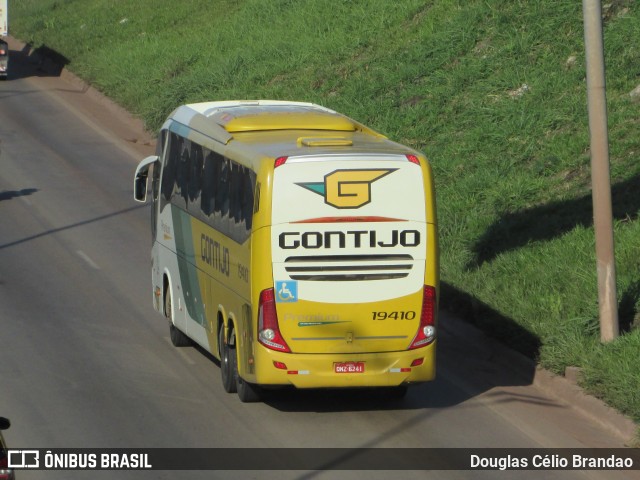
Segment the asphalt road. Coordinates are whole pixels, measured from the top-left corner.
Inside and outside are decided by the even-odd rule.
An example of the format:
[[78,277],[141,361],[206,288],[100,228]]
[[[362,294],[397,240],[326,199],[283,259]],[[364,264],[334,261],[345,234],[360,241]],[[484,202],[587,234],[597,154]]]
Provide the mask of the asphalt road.
[[[310,447],[489,447],[504,448],[619,447],[621,440],[580,415],[572,407],[530,385],[533,372],[514,367],[510,356],[445,314],[441,318],[437,381],[412,388],[404,401],[391,401],[367,392],[286,391],[272,395],[264,403],[244,404],[222,389],[219,368],[210,356],[195,348],[176,349],[170,345],[167,323],[151,307],[149,208],[132,201],[132,175],[137,162],[151,151],[137,125],[77,84],[46,72],[13,45],[10,79],[0,83],[0,414],[11,419],[13,427],[4,434],[10,445],[21,448],[100,447]],[[395,475],[385,471],[183,472],[66,472],[18,471],[17,479],[70,478],[388,478]],[[629,472],[554,472],[501,472],[505,478],[634,478]],[[499,472],[457,471],[406,471],[402,478],[495,478]]]

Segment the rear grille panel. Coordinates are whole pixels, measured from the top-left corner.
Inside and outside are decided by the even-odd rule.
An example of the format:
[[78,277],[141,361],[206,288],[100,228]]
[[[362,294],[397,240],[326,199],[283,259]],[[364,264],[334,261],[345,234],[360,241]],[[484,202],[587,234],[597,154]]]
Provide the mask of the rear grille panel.
[[388,255],[330,255],[308,256],[293,256],[285,259],[285,269],[292,280],[309,281],[358,281],[394,279],[407,277],[413,266],[414,258],[410,255]]

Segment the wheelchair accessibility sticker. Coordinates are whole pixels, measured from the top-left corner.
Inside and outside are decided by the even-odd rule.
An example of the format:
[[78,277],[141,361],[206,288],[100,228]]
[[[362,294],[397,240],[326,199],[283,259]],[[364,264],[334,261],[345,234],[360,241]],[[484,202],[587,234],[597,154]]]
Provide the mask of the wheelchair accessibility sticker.
[[298,282],[293,280],[286,281],[276,281],[275,289],[276,291],[276,301],[283,303],[290,303],[298,301]]

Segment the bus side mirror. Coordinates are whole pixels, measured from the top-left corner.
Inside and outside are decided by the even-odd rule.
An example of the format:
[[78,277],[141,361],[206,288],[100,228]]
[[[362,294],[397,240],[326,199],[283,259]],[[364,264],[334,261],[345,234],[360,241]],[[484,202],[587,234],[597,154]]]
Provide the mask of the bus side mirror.
[[140,162],[136,169],[134,180],[134,199],[139,202],[146,203],[147,191],[148,170],[151,165],[159,160],[159,156],[153,155],[146,158]]

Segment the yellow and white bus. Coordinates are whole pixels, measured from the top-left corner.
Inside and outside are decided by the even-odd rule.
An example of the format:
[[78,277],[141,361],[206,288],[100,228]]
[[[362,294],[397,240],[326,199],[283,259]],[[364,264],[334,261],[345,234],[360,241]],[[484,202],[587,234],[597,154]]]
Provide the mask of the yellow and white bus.
[[392,141],[344,115],[311,103],[260,100],[199,103],[177,107],[161,128],[156,155],[144,159],[137,168],[134,181],[134,198],[146,202],[150,166],[152,206],[152,284],[154,308],[169,319],[171,340],[176,347],[196,343],[219,359],[224,390],[237,393],[243,402],[260,400],[261,389],[292,385],[298,388],[387,387],[391,393],[404,394],[408,385],[434,379],[439,265],[434,189],[431,167],[423,154]]

